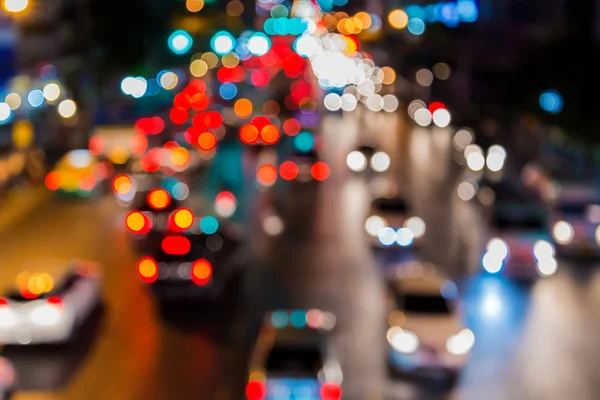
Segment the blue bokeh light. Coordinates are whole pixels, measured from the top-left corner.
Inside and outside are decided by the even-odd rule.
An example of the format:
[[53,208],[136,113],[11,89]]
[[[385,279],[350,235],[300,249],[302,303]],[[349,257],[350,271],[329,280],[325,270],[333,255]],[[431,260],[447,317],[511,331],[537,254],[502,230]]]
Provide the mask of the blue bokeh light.
[[407,27],[408,31],[414,35],[418,36],[423,34],[425,30],[425,24],[423,20],[419,18],[413,18],[409,20]]
[[304,153],[310,152],[313,148],[315,140],[313,135],[308,132],[300,132],[294,139],[294,145],[297,150]]
[[274,327],[279,328],[283,328],[288,325],[289,319],[288,314],[284,311],[274,311],[271,315],[271,323]]
[[218,220],[214,217],[210,216],[205,216],[207,217],[202,218],[200,222],[200,228],[202,232],[210,235],[216,233],[218,229],[219,225],[219,224]]
[[35,108],[40,107],[44,102],[44,96],[42,91],[38,89],[33,89],[35,90],[30,91],[27,98],[30,105]]
[[226,100],[230,100],[234,98],[237,94],[238,90],[235,84],[228,82],[223,84],[222,84],[219,89],[219,93],[222,98]]
[[190,50],[193,44],[193,39],[186,31],[182,30],[177,30],[169,36],[168,42],[169,48],[176,54],[180,55],[184,54]]
[[555,114],[559,113],[562,109],[564,105],[563,99],[561,95],[558,91],[554,90],[548,90],[541,94],[539,100],[540,107],[544,110],[550,113]]
[[293,310],[290,316],[290,322],[293,327],[298,328],[304,328],[306,325],[307,321],[306,312],[302,310]]

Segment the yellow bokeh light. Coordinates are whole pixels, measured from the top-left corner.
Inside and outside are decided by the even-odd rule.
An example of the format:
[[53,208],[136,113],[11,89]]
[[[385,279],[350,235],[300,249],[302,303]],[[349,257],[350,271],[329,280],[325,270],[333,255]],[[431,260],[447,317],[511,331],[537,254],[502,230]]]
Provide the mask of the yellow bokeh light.
[[201,10],[204,6],[204,1],[202,0],[187,0],[186,3],[186,7],[188,11],[193,12],[197,12]]
[[21,105],[22,101],[20,95],[16,93],[10,93],[5,97],[5,101],[11,110],[15,110],[18,109]]
[[179,227],[183,229],[186,229],[190,227],[193,223],[194,217],[191,211],[186,209],[182,209],[177,211],[174,215],[174,221],[177,227]]
[[24,272],[19,273],[16,278],[16,281],[18,288],[26,288],[31,277],[30,273],[26,271],[22,271]]
[[171,90],[173,89],[177,86],[178,82],[178,76],[174,73],[170,71],[166,72],[160,76],[160,82],[159,82],[162,87],[167,90]]
[[358,18],[357,17],[353,17],[353,18],[348,19],[351,20],[354,26],[353,34],[358,34],[364,29],[362,21]]
[[26,10],[29,5],[29,0],[3,0],[2,3],[3,9],[8,12],[12,13],[16,13]]
[[372,24],[372,20],[369,14],[365,12],[359,12],[353,17],[360,20],[362,25],[362,29],[369,29]]
[[126,217],[126,226],[130,229],[135,232],[139,232],[140,231],[145,227],[146,223],[146,221],[143,215],[139,212],[133,212]]
[[76,103],[72,100],[70,99],[66,99],[59,103],[58,107],[58,111],[62,118],[71,118],[75,115],[77,111],[77,107]]
[[388,85],[389,85],[395,82],[396,78],[396,73],[393,68],[387,66],[380,68],[383,73],[383,78],[382,83]]
[[174,166],[181,167],[181,166],[185,166],[189,161],[189,157],[190,157],[188,152],[185,148],[181,147],[180,147],[173,149],[170,154],[170,159]]
[[126,163],[129,158],[130,154],[130,150],[126,147],[122,146],[116,146],[108,150],[107,155],[108,159],[115,164],[121,165]]
[[46,100],[50,102],[57,100],[59,97],[61,92],[60,87],[58,84],[54,83],[49,83],[43,87],[43,94]]
[[22,120],[14,123],[12,133],[13,142],[16,148],[20,149],[24,149],[29,147],[32,143],[34,138],[34,130],[33,125],[30,121]]
[[223,56],[221,60],[222,65],[228,68],[232,68],[236,67],[239,63],[240,61],[236,54],[234,53],[230,53],[228,54]]
[[205,61],[200,59],[201,60],[194,60],[190,65],[190,71],[193,76],[197,77],[201,77],[205,75],[208,70],[208,66],[206,62]]
[[218,64],[219,60],[216,54],[211,52],[209,52],[202,54],[201,59],[201,60],[205,61],[208,66],[209,69],[215,68]]
[[149,259],[144,259],[139,263],[138,268],[139,274],[143,277],[144,277],[148,278],[153,276],[156,274],[157,268],[156,264],[153,260]]
[[394,9],[396,10],[391,11],[389,15],[388,16],[388,21],[391,26],[396,29],[403,29],[407,26],[408,22],[408,17],[407,13],[403,10],[399,9]]

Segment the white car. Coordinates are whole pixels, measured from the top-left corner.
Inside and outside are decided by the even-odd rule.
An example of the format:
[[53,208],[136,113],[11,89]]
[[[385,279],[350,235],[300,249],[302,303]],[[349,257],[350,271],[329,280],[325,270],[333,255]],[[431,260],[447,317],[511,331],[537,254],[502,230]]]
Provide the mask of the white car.
[[552,224],[551,233],[557,248],[557,254],[561,256],[570,257],[595,258],[600,257],[600,198],[599,194],[587,195],[584,193],[577,195],[573,193],[573,195],[562,195],[557,202],[551,215]]
[[62,344],[70,341],[78,329],[87,319],[100,303],[100,269],[98,265],[87,261],[77,260],[70,263],[53,263],[36,265],[38,272],[26,269],[17,276],[16,283],[0,301],[0,343],[8,345]]
[[14,369],[10,361],[4,358],[0,357],[0,400],[10,400],[11,396],[14,389],[16,378]]
[[487,273],[504,275],[509,277],[527,279],[553,275],[557,270],[558,265],[555,256],[556,251],[549,234],[544,212],[533,207],[515,207],[500,207],[495,210],[492,218],[490,239],[486,242],[482,260],[482,267]]
[[316,399],[339,400],[342,396],[341,384],[343,379],[342,370],[329,342],[328,332],[333,328],[335,321],[333,314],[316,309],[306,310],[277,310],[268,314],[259,335],[251,356],[248,382],[246,388],[246,398],[250,400],[274,400],[283,398],[294,399]]
[[475,340],[473,332],[463,326],[456,303],[457,287],[452,281],[444,279],[431,269],[418,262],[407,268],[398,267],[396,276],[388,280],[388,328],[386,336],[388,345],[388,365],[392,374],[432,374],[441,373],[453,379],[467,361]]
[[416,245],[425,234],[426,227],[425,223],[420,217],[413,215],[408,204],[403,198],[397,196],[390,198],[381,197],[376,199],[372,202],[369,216],[365,222],[365,229],[367,234],[370,238],[371,244],[376,247],[389,247],[396,246],[403,248]]
[[362,172],[369,168],[375,172],[384,172],[389,169],[391,162],[391,158],[386,152],[377,150],[376,148],[366,145],[362,145],[348,154],[346,158],[346,162],[349,169],[354,172]]

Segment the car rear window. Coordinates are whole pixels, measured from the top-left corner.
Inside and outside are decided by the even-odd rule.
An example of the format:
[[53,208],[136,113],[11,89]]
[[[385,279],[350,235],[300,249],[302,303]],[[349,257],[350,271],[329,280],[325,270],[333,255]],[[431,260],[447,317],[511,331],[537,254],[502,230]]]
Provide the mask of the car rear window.
[[403,199],[399,198],[385,199],[387,198],[380,198],[374,201],[374,207],[379,210],[383,212],[407,212],[408,206],[406,202]]
[[268,358],[266,368],[269,373],[282,374],[288,376],[305,376],[316,377],[323,364],[322,356],[320,350],[316,347],[300,347],[280,345],[276,344],[271,351]]
[[562,204],[559,208],[559,210],[562,214],[572,216],[584,216],[586,213],[588,209],[588,205],[587,204],[565,203],[567,204]]
[[524,230],[543,230],[546,226],[545,220],[540,217],[529,215],[531,216],[509,215],[494,215],[493,220],[493,225],[496,229],[503,230],[513,229]]
[[446,300],[442,296],[432,295],[421,295],[407,294],[402,296],[398,300],[398,307],[403,309],[404,311],[412,313],[437,314],[450,314],[450,309]]

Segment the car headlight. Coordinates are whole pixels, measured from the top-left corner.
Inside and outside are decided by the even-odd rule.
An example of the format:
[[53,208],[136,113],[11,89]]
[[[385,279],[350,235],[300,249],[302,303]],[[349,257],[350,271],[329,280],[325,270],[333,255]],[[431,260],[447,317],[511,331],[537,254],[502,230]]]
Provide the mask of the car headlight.
[[63,309],[56,306],[48,304],[39,307],[34,310],[30,315],[30,321],[34,324],[42,326],[51,326],[57,324],[61,319],[63,315]]
[[346,162],[349,169],[355,172],[359,172],[364,171],[367,165],[367,160],[365,156],[362,152],[358,151],[352,151],[347,155]]
[[487,272],[491,273],[495,273],[499,272],[502,268],[504,259],[499,257],[495,253],[486,252],[483,257],[482,262],[483,267]]
[[571,224],[565,221],[559,221],[554,224],[552,231],[552,235],[556,241],[558,243],[562,245],[566,245],[572,242],[574,235],[574,230]]
[[534,243],[533,249],[533,253],[535,257],[538,261],[549,258],[553,258],[555,254],[555,249],[553,245],[548,242],[544,240],[539,240]]
[[462,355],[466,354],[470,351],[473,346],[475,341],[475,337],[472,331],[468,329],[463,329],[457,334],[449,337],[446,342],[446,348],[448,352],[454,355]]
[[405,221],[404,226],[409,229],[413,232],[415,238],[419,238],[423,236],[425,234],[426,230],[426,225],[424,221],[420,217],[414,216],[409,218]]
[[492,238],[487,244],[486,248],[488,253],[493,255],[496,258],[503,260],[507,257],[509,249],[505,241],[499,238]]
[[365,222],[365,229],[368,234],[373,237],[377,237],[380,230],[381,230],[387,226],[387,222],[383,218],[376,215],[374,215],[367,218]]
[[396,326],[389,328],[386,337],[390,345],[397,351],[402,353],[409,354],[414,353],[418,349],[420,344],[418,338],[415,333],[401,328]]

